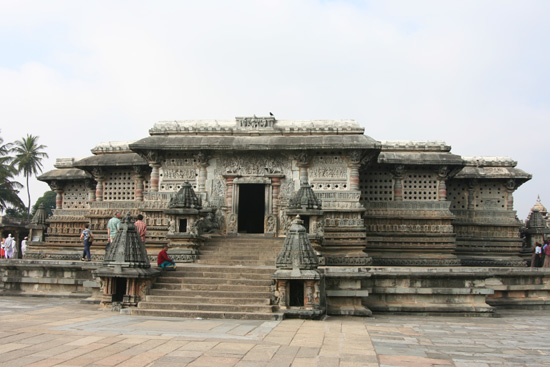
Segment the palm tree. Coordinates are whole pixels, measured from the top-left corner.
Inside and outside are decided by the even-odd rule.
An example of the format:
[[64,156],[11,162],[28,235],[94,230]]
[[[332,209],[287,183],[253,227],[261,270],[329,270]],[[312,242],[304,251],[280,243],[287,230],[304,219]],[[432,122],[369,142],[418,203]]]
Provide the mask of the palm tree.
[[26,183],[28,198],[28,213],[30,217],[31,200],[30,195],[29,180],[30,176],[35,175],[42,172],[42,164],[41,162],[43,158],[48,158],[48,154],[42,151],[46,146],[42,145],[38,145],[38,136],[27,134],[27,136],[15,142],[11,150],[15,155],[13,163],[17,168],[17,173],[22,173],[26,178]]
[[14,176],[17,175],[17,171],[11,163],[13,159],[9,154],[11,150],[11,144],[4,144],[2,139],[0,136],[0,212],[4,211],[7,207],[8,204],[18,208],[25,207],[18,195],[19,191],[23,186],[19,182],[13,181]]

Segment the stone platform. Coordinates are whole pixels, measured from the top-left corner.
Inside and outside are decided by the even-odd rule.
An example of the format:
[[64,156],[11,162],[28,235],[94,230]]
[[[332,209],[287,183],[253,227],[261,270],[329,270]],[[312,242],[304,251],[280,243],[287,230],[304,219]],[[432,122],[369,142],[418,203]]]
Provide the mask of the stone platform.
[[[491,316],[498,310],[511,308],[528,309],[550,309],[550,269],[540,268],[482,268],[460,267],[446,268],[366,267],[358,268],[326,267],[320,269],[325,273],[327,301],[327,311],[329,315],[369,316],[385,313],[403,314],[434,315]],[[73,297],[86,298],[90,303],[99,300],[100,281],[92,276],[92,271],[102,264],[90,262],[32,260],[0,260],[1,295],[10,295]],[[266,295],[266,306],[270,301]],[[178,268],[187,266],[181,263]],[[199,263],[192,267],[201,267]]]
[[298,320],[269,321],[241,320],[204,320],[155,317],[140,317],[101,311],[94,305],[83,305],[69,299],[52,299],[20,297],[0,297],[0,335],[3,341],[0,353],[1,364],[12,367],[25,366],[132,366],[171,367],[175,366],[260,367],[298,367],[321,366],[331,367],[428,366],[482,367],[497,366],[544,366],[550,364],[550,316],[550,311],[504,311],[499,318],[468,318],[458,317],[378,316],[370,318],[346,317],[329,317],[322,321]]

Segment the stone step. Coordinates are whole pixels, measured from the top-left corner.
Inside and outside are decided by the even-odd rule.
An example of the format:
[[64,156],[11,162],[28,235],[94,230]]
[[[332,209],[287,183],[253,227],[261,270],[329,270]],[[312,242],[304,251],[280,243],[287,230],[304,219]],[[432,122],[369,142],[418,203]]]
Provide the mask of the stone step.
[[239,292],[264,292],[270,289],[269,286],[261,285],[263,286],[257,286],[234,284],[182,284],[160,283],[156,282],[152,289],[179,290],[191,290],[214,291],[218,291],[223,290]]
[[238,312],[208,311],[193,311],[171,310],[145,309],[136,308],[131,311],[131,315],[136,315],[160,317],[174,317],[191,318],[214,319],[230,319],[253,320],[282,320],[284,314],[280,313],[260,313]]
[[244,298],[226,297],[208,297],[198,296],[190,297],[168,296],[161,296],[147,295],[145,299],[146,302],[174,303],[180,303],[184,304],[197,303],[224,304],[228,305],[235,304],[258,304],[269,305],[270,303],[269,298],[261,297],[248,297]]
[[219,265],[226,265],[249,266],[256,266],[260,265],[269,266],[273,266],[275,263],[275,257],[271,260],[253,261],[255,260],[238,260],[216,259],[203,259],[199,258],[197,261],[198,264]]
[[[271,279],[264,279],[234,278],[225,278],[203,277],[180,277],[176,278],[174,277],[166,278],[162,277],[157,280],[156,284],[175,284],[179,285],[194,284],[220,284],[218,285],[226,284],[243,285],[258,286],[266,286],[268,287],[272,284]],[[219,277],[220,273],[215,275]]]
[[231,265],[220,265],[198,264],[194,263],[192,264],[186,263],[184,264],[179,264],[175,271],[167,271],[163,272],[162,276],[178,276],[178,274],[188,273],[195,272],[199,273],[206,272],[233,273],[245,274],[252,273],[254,274],[259,273],[271,273],[277,270],[274,265],[268,266],[247,266],[247,267]]
[[155,302],[145,301],[139,303],[138,308],[143,309],[171,310],[192,311],[212,311],[235,312],[260,313],[266,313],[273,312],[276,308],[276,306],[261,304],[257,305],[253,304],[222,304],[200,303],[175,303]]
[[185,297],[202,297],[225,298],[240,298],[244,299],[251,298],[263,298],[270,299],[271,295],[271,290],[256,291],[252,292],[247,290],[243,291],[239,291],[213,290],[206,292],[203,290],[194,290],[186,289],[184,290],[180,289],[176,290],[166,289],[150,289],[148,293],[149,295],[160,296]]
[[206,272],[196,271],[177,273],[179,274],[168,276],[163,275],[157,279],[162,279],[167,281],[165,282],[171,282],[173,278],[176,282],[177,281],[183,278],[192,277],[214,278],[233,279],[258,279],[267,280],[271,279],[271,275],[276,271],[273,269],[268,272],[260,273],[249,273],[225,272]]

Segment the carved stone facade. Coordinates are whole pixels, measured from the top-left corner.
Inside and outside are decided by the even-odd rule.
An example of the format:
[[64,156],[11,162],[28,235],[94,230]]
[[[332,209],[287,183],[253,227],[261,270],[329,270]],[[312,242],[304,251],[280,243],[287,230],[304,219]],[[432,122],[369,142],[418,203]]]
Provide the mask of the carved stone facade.
[[[308,182],[321,206],[312,215],[309,232],[319,236],[311,239],[320,257],[321,265],[362,266],[371,264],[455,266],[476,254],[468,249],[481,243],[486,247],[490,242],[483,239],[492,235],[510,265],[515,261],[519,227],[514,215],[512,192],[531,176],[515,168],[512,173],[507,166],[489,165],[484,169],[486,179],[481,180],[459,175],[471,165],[461,157],[450,152],[450,146],[439,142],[379,142],[364,134],[364,129],[352,120],[283,121],[268,117],[252,116],[226,120],[170,121],[155,124],[148,137],[132,142],[112,142],[98,145],[86,159],[59,159],[55,170],[46,173],[38,179],[49,183],[58,196],[58,205],[53,217],[49,218],[45,242],[29,253],[28,257],[67,256],[78,260],[81,245],[78,236],[85,223],[89,223],[96,237],[95,250],[106,244],[106,223],[116,210],[133,215],[143,214],[148,227],[146,245],[151,259],[169,239],[174,213],[167,212],[170,201],[187,181],[203,204],[195,219],[197,235],[237,236],[260,232],[268,236],[285,236],[290,228],[292,215],[299,214],[290,204],[303,182]],[[194,261],[197,255],[192,253],[185,261]],[[509,171],[506,177],[498,172]]]

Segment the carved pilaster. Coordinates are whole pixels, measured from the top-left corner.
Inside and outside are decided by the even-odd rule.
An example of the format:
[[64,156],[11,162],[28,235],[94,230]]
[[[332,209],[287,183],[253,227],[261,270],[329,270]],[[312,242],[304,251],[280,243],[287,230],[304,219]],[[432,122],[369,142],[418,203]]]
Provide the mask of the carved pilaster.
[[135,185],[134,186],[134,196],[136,201],[143,201],[144,177],[144,171],[142,167],[138,166],[134,166],[133,168],[134,174],[133,176]]
[[103,189],[104,185],[105,177],[104,171],[100,168],[97,167],[92,170],[92,174],[94,178],[97,183],[96,185],[96,189],[95,193],[96,201],[103,201]]
[[232,214],[233,210],[233,188],[234,184],[233,182],[235,178],[234,176],[224,176],[226,180],[226,198],[227,212]]
[[510,179],[506,181],[507,199],[507,210],[513,210],[514,203],[513,194],[516,188],[516,183],[514,179]]
[[96,201],[96,191],[95,193],[96,186],[96,182],[92,179],[88,179],[86,180],[85,181],[85,185],[88,191],[88,200],[89,202],[93,202]]
[[438,200],[441,201],[446,201],[447,199],[446,181],[448,177],[449,171],[448,167],[447,166],[443,166],[439,168],[438,175],[439,184],[438,193]]
[[299,169],[300,182],[307,182],[309,181],[308,176],[308,168],[310,164],[311,158],[307,151],[303,151],[298,153],[297,160],[297,165]]
[[63,183],[57,181],[53,181],[49,183],[49,185],[52,190],[56,192],[56,209],[62,209],[63,207],[63,201],[64,187]]
[[279,195],[281,183],[280,182],[280,178],[278,177],[271,177],[272,185],[272,213],[276,216],[278,215],[279,207]]
[[474,201],[475,195],[475,190],[477,186],[477,180],[468,180],[468,209],[470,210],[474,210],[475,208],[475,199]]
[[393,178],[395,183],[394,188],[394,196],[393,200],[396,201],[403,201],[403,184],[404,166],[402,165],[397,165],[392,171]]
[[150,191],[153,192],[158,192],[159,190],[159,179],[160,179],[159,175],[160,163],[152,162],[153,163],[149,163],[152,169],[151,175],[150,186]]
[[197,161],[199,165],[198,185],[197,189],[199,193],[206,193],[207,168],[209,165],[209,158],[207,154],[203,152],[199,152],[196,156]]

